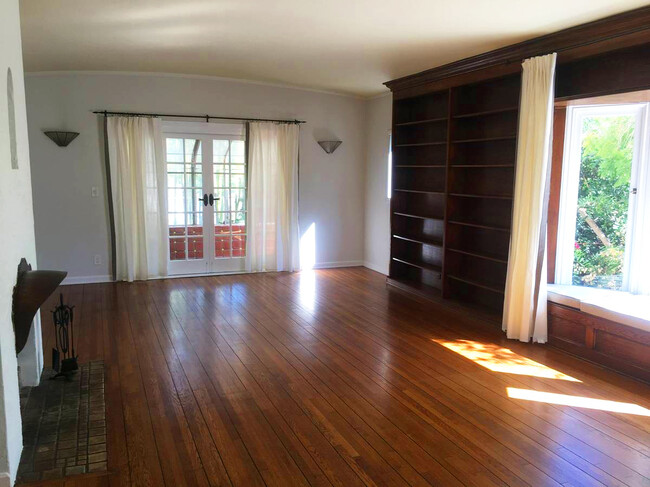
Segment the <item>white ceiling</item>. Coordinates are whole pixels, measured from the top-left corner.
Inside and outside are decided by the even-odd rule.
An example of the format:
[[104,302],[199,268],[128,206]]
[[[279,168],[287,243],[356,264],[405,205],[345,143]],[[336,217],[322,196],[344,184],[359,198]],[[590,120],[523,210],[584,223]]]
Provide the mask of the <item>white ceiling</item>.
[[496,48],[644,5],[646,0],[305,0],[20,0],[25,71],[90,70],[156,72],[207,75],[291,85],[365,96],[378,94],[385,90],[383,82]]

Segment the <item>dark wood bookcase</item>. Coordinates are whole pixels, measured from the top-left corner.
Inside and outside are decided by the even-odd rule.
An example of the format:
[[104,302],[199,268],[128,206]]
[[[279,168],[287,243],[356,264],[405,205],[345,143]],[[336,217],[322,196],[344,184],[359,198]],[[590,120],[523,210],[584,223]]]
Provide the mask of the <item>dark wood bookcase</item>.
[[509,245],[515,168],[520,82],[518,74],[418,96],[393,100],[393,165],[391,215],[391,253],[390,278],[393,282],[418,292],[477,304],[498,313],[502,311]]
[[391,250],[390,277],[420,290],[440,294],[443,282],[442,271],[444,252],[444,232],[445,224],[449,132],[450,90],[446,90],[422,96],[394,101],[393,120],[391,227]]

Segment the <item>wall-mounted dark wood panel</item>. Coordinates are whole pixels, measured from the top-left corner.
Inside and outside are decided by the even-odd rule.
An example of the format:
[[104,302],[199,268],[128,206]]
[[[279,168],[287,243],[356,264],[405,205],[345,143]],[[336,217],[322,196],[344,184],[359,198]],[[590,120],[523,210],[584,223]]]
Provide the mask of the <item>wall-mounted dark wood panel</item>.
[[632,376],[650,382],[650,331],[645,331],[582,312],[576,309],[554,303],[549,303],[548,311],[549,325],[549,344],[558,348]]
[[560,339],[582,346],[586,346],[586,327],[583,323],[579,323],[563,317],[556,313],[553,317],[553,319],[549,321],[548,332],[550,336]]
[[636,47],[615,51],[558,66],[556,72],[556,98],[583,98],[589,96],[602,95],[650,88],[650,43]]
[[597,329],[595,331],[594,349],[604,354],[621,357],[626,357],[627,361],[650,370],[650,346],[635,342],[632,344],[629,339]]

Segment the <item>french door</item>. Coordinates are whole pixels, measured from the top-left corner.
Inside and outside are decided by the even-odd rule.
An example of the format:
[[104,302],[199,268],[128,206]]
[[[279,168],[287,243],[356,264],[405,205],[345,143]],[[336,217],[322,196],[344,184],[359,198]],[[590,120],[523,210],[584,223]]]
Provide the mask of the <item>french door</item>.
[[165,122],[163,126],[165,154],[167,166],[167,191],[169,275],[242,272],[245,268],[247,199],[247,179],[244,126],[240,124]]

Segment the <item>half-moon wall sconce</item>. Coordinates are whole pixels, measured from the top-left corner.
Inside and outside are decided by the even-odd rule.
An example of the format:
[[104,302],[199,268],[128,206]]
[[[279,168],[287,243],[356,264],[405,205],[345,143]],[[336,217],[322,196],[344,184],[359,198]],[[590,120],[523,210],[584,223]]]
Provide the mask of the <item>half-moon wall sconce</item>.
[[44,134],[54,142],[60,147],[66,147],[80,134],[76,132],[62,131],[44,131]]
[[318,143],[328,155],[334,152],[342,142],[342,141],[338,140],[335,140],[331,141],[318,141]]

